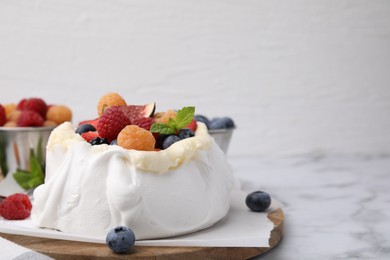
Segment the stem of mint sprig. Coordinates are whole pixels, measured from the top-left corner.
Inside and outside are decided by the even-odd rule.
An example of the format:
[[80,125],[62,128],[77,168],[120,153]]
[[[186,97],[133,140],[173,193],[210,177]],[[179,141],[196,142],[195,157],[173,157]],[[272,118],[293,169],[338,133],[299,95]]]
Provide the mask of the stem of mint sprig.
[[194,117],[195,111],[195,107],[184,107],[178,111],[175,118],[170,118],[167,124],[161,123],[153,123],[150,129],[151,132],[165,135],[176,134],[179,130],[184,128],[188,126],[190,124]]

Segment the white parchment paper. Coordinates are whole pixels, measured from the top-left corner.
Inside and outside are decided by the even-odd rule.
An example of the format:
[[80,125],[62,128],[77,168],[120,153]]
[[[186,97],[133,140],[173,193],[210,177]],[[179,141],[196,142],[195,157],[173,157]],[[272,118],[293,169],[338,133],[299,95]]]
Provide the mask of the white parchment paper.
[[[247,193],[239,190],[233,190],[231,197],[231,208],[226,217],[215,225],[205,230],[187,235],[172,238],[162,239],[136,241],[136,245],[143,246],[191,246],[214,247],[269,247],[268,241],[274,225],[267,217],[267,213],[279,207],[279,203],[273,199],[271,206],[267,212],[261,213],[252,212],[245,206],[245,200]],[[4,233],[67,240],[98,243],[105,243],[105,239],[78,235],[60,232],[54,230],[42,229],[35,226],[30,219],[19,221],[13,221],[5,220],[0,217],[0,232]]]

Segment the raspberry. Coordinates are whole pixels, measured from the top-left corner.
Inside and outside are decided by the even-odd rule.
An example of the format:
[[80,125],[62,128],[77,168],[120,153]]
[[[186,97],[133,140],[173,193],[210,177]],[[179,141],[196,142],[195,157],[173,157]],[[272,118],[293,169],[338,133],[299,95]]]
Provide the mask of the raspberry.
[[22,110],[25,102],[27,101],[27,99],[23,99],[21,100],[20,100],[17,106],[18,111],[19,110]]
[[197,127],[197,123],[195,119],[194,118],[186,128],[188,128],[192,130],[194,133],[196,131]]
[[100,116],[105,113],[106,109],[112,106],[126,106],[126,102],[125,101],[119,94],[115,93],[109,93],[100,98],[97,108],[98,114]]
[[0,203],[0,215],[9,220],[19,220],[24,219],[30,216],[31,208],[32,210],[32,205],[30,201],[28,196],[26,194],[16,193],[8,197]]
[[6,122],[7,121],[5,108],[0,104],[0,126],[3,126]]
[[134,119],[131,123],[134,125],[136,125],[149,131],[151,126],[154,122],[154,119],[150,117],[146,117],[144,118],[140,118]]
[[44,118],[45,118],[47,110],[47,107],[46,102],[39,98],[29,98],[22,103],[21,108],[20,110],[25,111],[34,111],[38,113]]
[[17,120],[17,126],[23,127],[32,126],[43,126],[44,120],[38,113],[34,111],[30,111],[26,110],[27,111],[22,111],[20,115]]
[[58,124],[56,122],[48,120],[45,120],[43,124],[43,126],[48,127],[56,127]]
[[117,136],[119,133],[123,128],[131,123],[129,119],[124,115],[118,106],[112,106],[107,109],[104,114],[100,117],[99,122],[97,126],[97,129],[100,136],[105,138],[109,140],[109,142],[110,142],[118,137]]
[[79,123],[78,126],[80,126],[84,124],[88,124],[93,125],[96,129],[99,121],[99,118],[95,118],[97,119],[90,120],[86,120]]
[[134,125],[128,125],[118,134],[118,138],[117,139],[118,145],[126,149],[132,149],[137,150],[150,151],[154,150],[155,144],[155,139],[152,133],[138,126]]
[[72,117],[72,112],[67,106],[59,105],[53,105],[48,109],[46,115],[46,119],[54,122],[59,125],[60,124],[67,121],[71,121]]
[[21,113],[21,111],[19,110],[15,110],[11,112],[9,116],[8,121],[14,122],[18,122],[17,121]]
[[89,132],[82,133],[81,135],[87,142],[91,142],[94,138],[99,137],[100,137],[98,132],[89,131]]
[[170,118],[175,118],[177,113],[173,110],[169,110],[165,112],[156,113],[154,117],[155,121],[158,123],[160,123],[167,124]]
[[16,105],[13,103],[8,103],[10,104],[5,104],[3,105],[5,110],[7,119],[9,119],[12,112],[16,110]]

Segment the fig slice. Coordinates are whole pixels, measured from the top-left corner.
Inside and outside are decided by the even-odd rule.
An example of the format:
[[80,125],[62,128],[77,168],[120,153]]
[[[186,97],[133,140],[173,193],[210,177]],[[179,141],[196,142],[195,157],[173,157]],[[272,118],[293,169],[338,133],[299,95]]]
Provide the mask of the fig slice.
[[129,118],[131,122],[135,119],[145,117],[151,117],[154,115],[156,104],[155,106],[155,102],[153,102],[148,104],[142,105],[133,105],[121,106],[120,108],[125,115]]

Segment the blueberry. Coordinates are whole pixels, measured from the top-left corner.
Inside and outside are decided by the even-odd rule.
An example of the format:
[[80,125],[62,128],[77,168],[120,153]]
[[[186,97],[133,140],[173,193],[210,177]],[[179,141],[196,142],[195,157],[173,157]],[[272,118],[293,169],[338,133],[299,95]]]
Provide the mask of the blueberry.
[[128,251],[134,246],[135,242],[135,236],[134,232],[130,229],[124,226],[119,226],[109,231],[106,237],[106,244],[113,252],[118,253],[124,253]]
[[166,140],[164,139],[170,135],[167,135],[159,134],[157,138],[156,139],[156,143],[155,147],[161,149],[162,149],[164,140]]
[[91,131],[96,131],[96,129],[93,125],[89,124],[83,124],[81,125],[77,128],[75,132],[81,135],[83,133]]
[[187,128],[184,128],[180,130],[178,134],[178,137],[181,139],[185,139],[191,137],[195,136],[194,135],[194,133],[191,129]]
[[162,144],[162,148],[165,149],[166,149],[172,145],[174,143],[181,140],[178,136],[174,135],[171,135],[167,136],[164,140]]
[[109,144],[108,140],[106,138],[96,137],[94,138],[90,141],[91,146],[92,145],[98,145],[105,144]]
[[231,128],[235,127],[234,121],[229,117],[224,117],[220,118],[215,118],[210,121],[210,124],[209,129],[220,129]]
[[270,205],[271,203],[271,198],[269,194],[265,192],[261,191],[256,191],[247,195],[246,200],[246,204],[252,211],[259,212],[265,211]]
[[210,122],[210,121],[206,116],[202,115],[195,115],[194,118],[197,122],[203,122],[207,127],[208,128],[209,128]]
[[111,141],[110,144],[111,145],[118,145],[117,140],[118,139],[115,139]]

